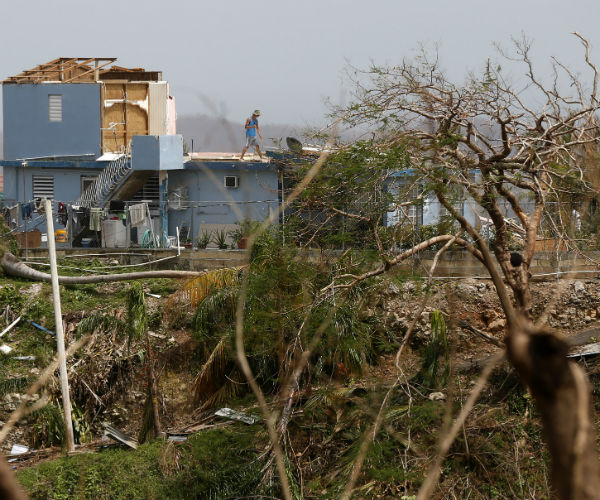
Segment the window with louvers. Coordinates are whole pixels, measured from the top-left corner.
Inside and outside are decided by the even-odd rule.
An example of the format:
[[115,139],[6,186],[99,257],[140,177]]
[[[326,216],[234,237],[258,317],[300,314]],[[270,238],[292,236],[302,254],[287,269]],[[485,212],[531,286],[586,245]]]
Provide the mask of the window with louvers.
[[56,94],[48,94],[48,118],[50,122],[62,122],[62,95]]
[[47,198],[52,199],[54,196],[54,176],[37,175],[33,175],[33,198]]

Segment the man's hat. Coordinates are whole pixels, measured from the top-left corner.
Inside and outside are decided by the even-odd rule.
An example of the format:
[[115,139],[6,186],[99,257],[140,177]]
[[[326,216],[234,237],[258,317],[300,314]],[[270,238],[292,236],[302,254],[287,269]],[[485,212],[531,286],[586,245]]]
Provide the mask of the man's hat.
[[260,116],[261,113],[259,109],[255,109],[257,110],[254,110],[253,115],[258,116]]

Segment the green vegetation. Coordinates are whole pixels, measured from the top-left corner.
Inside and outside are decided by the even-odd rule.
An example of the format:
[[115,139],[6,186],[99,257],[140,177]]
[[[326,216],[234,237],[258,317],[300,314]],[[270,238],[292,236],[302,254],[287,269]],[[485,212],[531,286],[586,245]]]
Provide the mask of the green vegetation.
[[93,500],[118,498],[127,499],[141,498],[152,499],[211,498],[225,498],[255,494],[259,486],[261,466],[253,437],[256,432],[256,426],[245,428],[208,431],[191,436],[185,443],[172,443],[158,440],[142,445],[136,451],[125,449],[111,449],[93,454],[82,454],[43,463],[35,467],[19,471],[18,479],[33,499],[51,498],[58,499],[83,498]]
[[[279,233],[269,232],[259,239],[253,248],[251,262],[247,270],[248,276],[247,296],[245,305],[244,336],[247,355],[259,382],[268,393],[276,390],[288,374],[301,345],[308,346],[323,323],[324,327],[316,348],[309,377],[330,377],[335,374],[343,377],[360,373],[365,365],[373,361],[377,353],[374,341],[385,330],[377,318],[364,314],[365,296],[377,286],[377,281],[366,281],[345,294],[320,296],[320,290],[332,280],[331,267],[324,263],[320,266],[303,259],[293,247],[283,245]],[[235,334],[235,313],[242,280],[237,279],[221,286],[215,286],[203,297],[194,316],[193,328],[201,353],[206,361],[195,383],[196,400],[206,406],[222,404],[247,389],[235,360],[234,338]]]

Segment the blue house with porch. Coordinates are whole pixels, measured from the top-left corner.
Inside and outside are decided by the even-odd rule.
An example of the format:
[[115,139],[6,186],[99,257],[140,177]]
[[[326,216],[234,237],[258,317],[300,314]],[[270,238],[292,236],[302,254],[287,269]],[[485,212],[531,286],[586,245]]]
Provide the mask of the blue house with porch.
[[[242,219],[264,220],[280,203],[280,176],[274,164],[248,155],[249,161],[240,162],[237,154],[183,154],[183,137],[176,133],[175,101],[161,72],[118,67],[115,58],[59,58],[2,81],[3,104],[4,159],[0,163],[4,170],[4,213],[14,232],[30,231],[33,227],[45,232],[44,216],[35,212],[35,199],[46,198],[54,200],[55,211],[64,210],[57,222],[68,231],[68,240],[76,245],[91,238],[105,246],[126,246],[142,244],[142,233],[152,232],[152,246],[165,246],[178,230],[193,241],[202,230],[229,229]],[[128,214],[129,207],[146,207],[141,214],[145,220],[134,225]],[[80,215],[84,213],[101,214],[100,227]],[[110,242],[103,234],[111,234]]]

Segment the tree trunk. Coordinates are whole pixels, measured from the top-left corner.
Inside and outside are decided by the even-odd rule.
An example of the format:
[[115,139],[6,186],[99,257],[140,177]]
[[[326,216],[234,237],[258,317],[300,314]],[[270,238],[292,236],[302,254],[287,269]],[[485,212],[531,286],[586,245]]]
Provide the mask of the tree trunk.
[[[201,272],[168,270],[161,270],[157,271],[150,271],[100,275],[80,276],[76,277],[66,276],[59,276],[59,283],[72,284],[106,283],[139,279],[158,278],[190,278],[205,274]],[[50,282],[51,278],[50,274],[35,270],[20,261],[11,253],[6,251],[2,258],[1,264],[2,268],[7,275],[23,278],[36,281],[43,281]]]
[[18,483],[14,474],[10,469],[3,457],[0,457],[0,499],[11,500],[21,500],[29,498]]
[[552,483],[560,499],[600,498],[600,468],[596,448],[596,439],[591,410],[590,388],[587,377],[581,368],[566,358],[569,344],[549,329],[537,328],[523,315],[509,331],[506,338],[508,356],[523,382],[529,387],[534,398],[543,423],[544,434],[552,459]]

